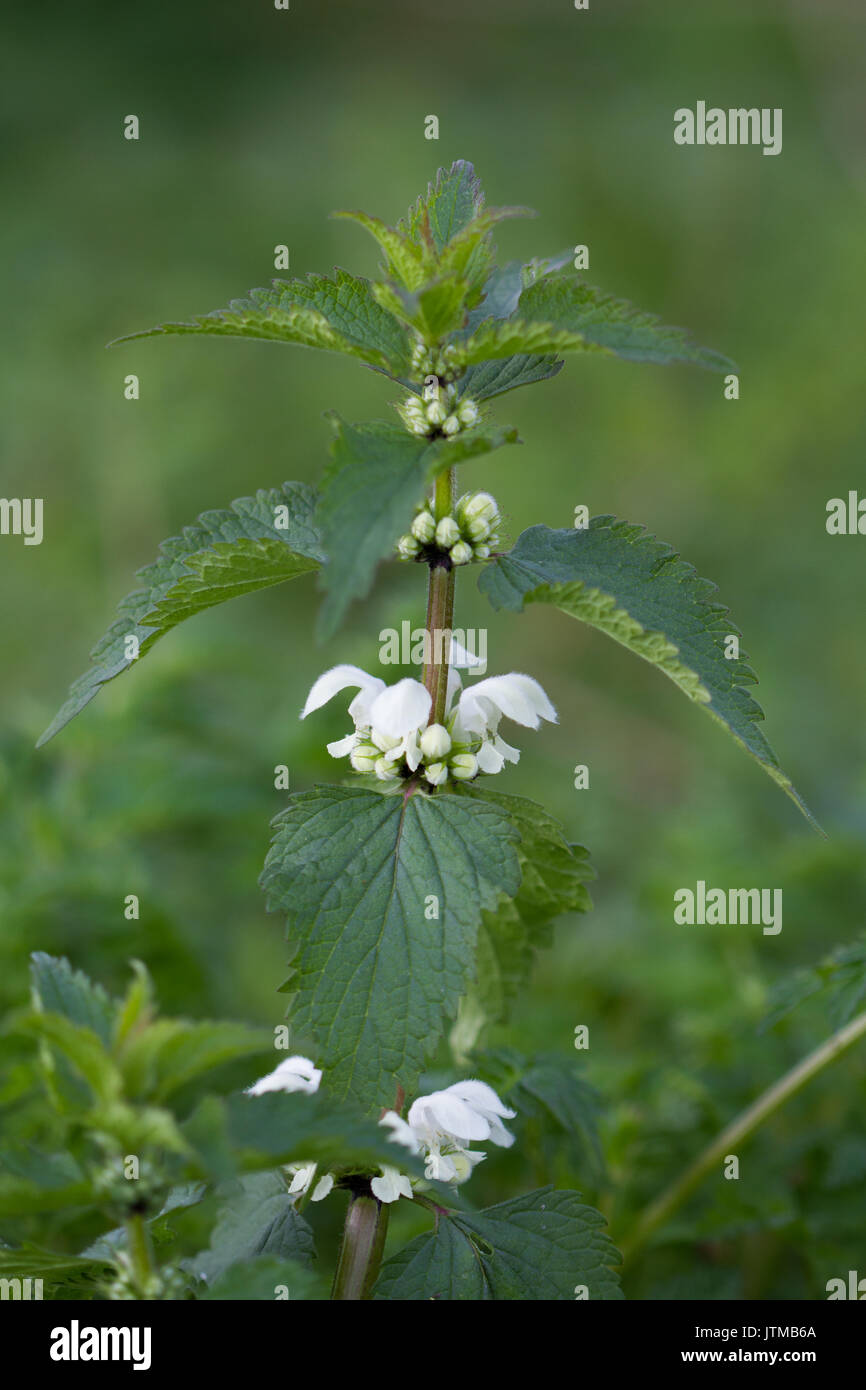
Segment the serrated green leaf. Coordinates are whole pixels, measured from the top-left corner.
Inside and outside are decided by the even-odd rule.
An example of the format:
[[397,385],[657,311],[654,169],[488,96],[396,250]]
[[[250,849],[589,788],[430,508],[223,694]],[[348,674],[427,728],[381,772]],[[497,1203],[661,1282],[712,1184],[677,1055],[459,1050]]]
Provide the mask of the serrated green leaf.
[[118,1055],[128,1094],[163,1102],[179,1088],[229,1062],[258,1054],[265,1055],[272,1050],[273,1040],[266,1030],[254,1028],[242,1023],[161,1019],[131,1037]]
[[[484,1022],[497,1022],[507,1017],[510,1006],[529,976],[537,950],[551,943],[553,919],[566,912],[586,912],[592,905],[586,885],[594,876],[585,848],[565,842],[560,825],[540,806],[527,799],[473,786],[464,788],[464,794],[497,805],[519,831],[518,857],[521,870],[521,885],[516,895],[500,903],[494,911],[484,911],[479,932],[476,979],[467,992],[467,1001],[460,1010],[475,1019],[476,1033]],[[475,1040],[463,1030],[460,1035],[461,1051],[470,1047]]]
[[485,322],[461,344],[461,356],[467,366],[497,359],[506,359],[515,354],[556,354],[563,351],[605,352],[609,350],[576,333],[541,322],[531,322],[519,317],[506,320]]
[[[426,1058],[442,1034],[473,969],[477,932],[482,910],[494,907],[500,895],[518,890],[517,831],[497,808],[450,795],[385,796],[364,788],[324,787],[292,797],[288,809],[275,819],[276,833],[261,880],[270,909],[287,913],[297,992],[291,1015],[298,1032],[315,1038],[315,1057],[325,1072],[324,1084],[335,1096],[351,1096],[364,1108],[392,1104],[397,1081],[411,1094]],[[425,905],[432,895],[438,899],[439,920],[425,916]]]
[[460,394],[478,400],[488,399],[519,387],[554,378],[564,367],[564,361],[552,355],[517,354],[503,359],[486,361],[468,367],[459,384]]
[[[514,316],[531,330],[546,324],[554,331],[573,335],[574,341],[558,344],[563,350],[582,349],[587,345],[612,352],[624,359],[662,363],[689,362],[715,371],[735,371],[735,365],[720,354],[694,344],[686,330],[663,325],[656,316],[636,310],[631,304],[584,284],[579,274],[570,269],[556,273],[543,273],[523,290]],[[556,344],[552,343],[545,350],[556,350]]]
[[209,1250],[196,1257],[191,1263],[192,1271],[212,1285],[233,1266],[245,1265],[259,1256],[267,1255],[280,1260],[290,1260],[307,1267],[315,1256],[312,1229],[296,1209],[294,1198],[289,1195],[285,1181],[275,1172],[263,1172],[242,1177],[226,1197],[211,1235]]
[[[159,558],[137,574],[145,587],[127,596],[119,606],[119,616],[91,653],[91,668],[73,683],[67,700],[36,746],[45,744],[92,700],[104,684],[128,670],[173,626],[195,613],[240,594],[276,584],[317,568],[324,559],[313,517],[317,496],[311,488],[302,483],[285,483],[279,488],[261,490],[253,497],[237,499],[228,509],[205,512],[179,535],[161,543]],[[138,642],[138,657],[127,656],[127,640],[131,636]]]
[[31,954],[31,981],[35,1007],[63,1016],[72,1023],[84,1026],[97,1035],[106,1046],[110,1043],[116,1017],[116,1006],[101,986],[93,983],[82,971],[74,971],[66,958],[56,958],[41,952]]
[[844,1027],[866,1004],[866,939],[862,938],[836,948],[815,965],[797,970],[774,986],[768,1000],[768,1013],[761,1028],[770,1028],[809,999],[818,996],[827,1006],[834,1029]]
[[764,713],[746,688],[757,680],[741,651],[739,659],[725,658],[726,637],[738,634],[726,607],[710,599],[716,586],[699,576],[670,546],[645,533],[644,528],[603,516],[592,519],[586,529],[554,530],[539,524],[522,533],[513,549],[484,568],[478,584],[494,606],[518,611],[531,602],[546,602],[604,632],[658,668],[732,735],[788,794],[815,828],[817,824],[784,771],[759,727]]
[[394,1300],[489,1300],[574,1301],[579,1286],[586,1286],[590,1300],[614,1300],[623,1298],[618,1277],[610,1267],[619,1262],[617,1251],[603,1229],[605,1222],[600,1213],[582,1203],[577,1192],[544,1188],[474,1214],[458,1213],[440,1216],[436,1233],[416,1238],[385,1263],[374,1290],[374,1298]]
[[409,230],[415,240],[422,240],[428,231],[437,253],[441,252],[449,241],[471,223],[480,213],[484,205],[484,198],[480,182],[471,163],[457,159],[448,170],[441,168],[437,171],[434,182],[429,185],[426,195],[419,198],[409,215]]
[[80,1075],[99,1099],[110,1102],[122,1092],[122,1079],[101,1039],[91,1028],[74,1024],[67,1018],[55,1013],[34,1012],[20,1015],[12,1021],[11,1030],[34,1037],[62,1056]]
[[324,480],[317,518],[330,559],[323,572],[326,597],[319,614],[318,635],[329,638],[338,627],[351,601],[367,595],[378,561],[392,552],[398,536],[409,527],[414,507],[428,484],[443,470],[507,443],[518,442],[515,429],[478,427],[449,438],[430,440],[411,435],[399,425],[383,422],[349,425],[334,415],[335,436],[330,464]]
[[339,211],[331,215],[337,218],[355,221],[373,236],[386,255],[386,272],[411,291],[417,290],[436,275],[436,261],[424,244],[413,241],[405,233],[390,227],[380,219],[359,211]]
[[228,308],[196,317],[189,323],[169,323],[121,338],[118,342],[153,336],[191,334],[255,338],[291,343],[350,355],[377,367],[399,371],[408,356],[408,339],[404,327],[376,300],[370,281],[337,269],[333,280],[323,275],[309,275],[306,280],[274,280],[271,288],[253,289],[247,299],[233,300]]

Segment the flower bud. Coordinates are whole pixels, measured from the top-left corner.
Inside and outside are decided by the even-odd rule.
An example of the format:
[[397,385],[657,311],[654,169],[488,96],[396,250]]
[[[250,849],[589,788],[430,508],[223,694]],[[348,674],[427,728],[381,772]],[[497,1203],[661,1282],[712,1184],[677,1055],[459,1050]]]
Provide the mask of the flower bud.
[[499,519],[499,512],[498,505],[492,495],[486,492],[480,492],[473,494],[467,494],[461,498],[458,504],[458,514],[468,523],[477,520],[483,521],[492,527]]
[[461,428],[461,423],[457,416],[453,414],[446,417],[441,425],[442,432],[447,435],[453,435],[459,432]]
[[436,527],[435,536],[437,545],[443,549],[448,549],[461,539],[460,529],[454,518],[449,515],[441,519]]
[[432,724],[421,734],[420,741],[421,751],[425,759],[439,760],[446,756],[451,750],[452,742],[447,730],[442,724]]
[[457,414],[460,421],[464,426],[469,427],[474,425],[478,422],[480,413],[477,405],[473,400],[466,398],[460,404],[457,410]]
[[475,558],[480,560],[489,558],[491,552],[489,544],[476,544],[473,548]]
[[360,773],[374,773],[375,765],[380,757],[380,751],[371,743],[366,743],[357,744],[350,754],[350,761],[352,768]]
[[417,514],[411,525],[411,533],[418,541],[425,544],[432,541],[436,532],[436,521],[431,512],[425,508]]
[[449,552],[452,563],[456,566],[465,564],[470,562],[473,558],[474,553],[471,545],[464,541],[460,540],[450,548]]
[[396,548],[399,556],[404,559],[410,560],[415,558],[420,552],[420,543],[412,534],[405,534],[399,538]]
[[490,534],[490,528],[487,522],[480,518],[474,518],[466,521],[464,529],[466,534],[470,540],[481,542],[487,540]]
[[379,758],[376,762],[374,768],[375,774],[378,779],[384,781],[388,781],[396,779],[398,774],[394,764],[389,762],[384,758]]
[[439,426],[443,426],[447,416],[447,407],[437,398],[430,400],[426,407],[426,419],[430,425]]
[[473,778],[478,771],[477,758],[471,754],[457,754],[451,759],[450,766],[451,775],[457,780],[467,780]]
[[441,762],[436,762],[425,767],[424,771],[424,775],[429,784],[437,787],[447,781],[448,775],[448,768],[446,764]]
[[466,1157],[465,1153],[459,1151],[451,1154],[449,1156],[454,1168],[454,1176],[451,1181],[456,1185],[462,1184],[471,1176],[474,1166],[470,1159]]

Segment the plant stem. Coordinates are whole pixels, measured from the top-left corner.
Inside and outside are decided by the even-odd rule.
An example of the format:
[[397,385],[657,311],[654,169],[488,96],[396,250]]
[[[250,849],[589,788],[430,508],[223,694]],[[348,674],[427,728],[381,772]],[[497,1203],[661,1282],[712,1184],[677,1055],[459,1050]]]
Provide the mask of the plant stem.
[[127,1243],[129,1257],[136,1286],[143,1299],[147,1298],[154,1273],[150,1240],[145,1220],[141,1214],[131,1214],[126,1221]]
[[[428,660],[424,669],[424,684],[432,699],[430,723],[444,723],[446,713],[450,638],[453,621],[456,573],[455,568],[438,565],[430,569],[428,585],[428,599],[426,623]],[[434,515],[438,521],[452,512],[456,496],[456,467],[440,474],[436,480],[434,499]]]
[[688,1169],[640,1214],[629,1238],[620,1244],[624,1260],[634,1257],[654,1231],[668,1219],[696,1189],[716,1164],[745,1140],[769,1117],[825,1067],[841,1055],[866,1033],[866,1011],[835,1033],[770,1087],[715,1138]]
[[332,1300],[345,1300],[356,1301],[369,1299],[379,1271],[388,1226],[388,1208],[371,1195],[355,1194],[351,1198],[346,1217],[340,1254],[331,1295]]

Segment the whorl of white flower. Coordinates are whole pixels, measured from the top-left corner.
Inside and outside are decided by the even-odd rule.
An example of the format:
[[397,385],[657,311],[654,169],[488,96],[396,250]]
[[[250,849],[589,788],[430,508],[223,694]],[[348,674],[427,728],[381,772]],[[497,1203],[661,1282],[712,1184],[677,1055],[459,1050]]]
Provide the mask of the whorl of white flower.
[[340,665],[321,675],[312,688],[300,717],[304,718],[346,688],[355,687],[359,691],[348,707],[356,731],[326,746],[332,757],[349,757],[352,767],[360,773],[373,774],[381,781],[394,783],[420,770],[428,786],[443,786],[449,779],[468,780],[480,773],[496,774],[509,762],[516,763],[521,754],[498,735],[503,716],[527,728],[538,729],[542,720],[557,722],[556,711],[540,685],[530,676],[519,673],[490,677],[464,689],[457,667],[477,664],[477,660],[452,639],[445,722],[427,727],[432,701],[423,683],[408,677],[389,687],[380,679],[352,665]]
[[516,1112],[508,1109],[488,1084],[470,1079],[416,1099],[410,1108],[406,1122],[393,1111],[386,1112],[379,1123],[390,1131],[388,1139],[424,1156],[426,1179],[460,1184],[470,1176],[474,1167],[487,1156],[484,1152],[468,1148],[473,1141],[490,1142],[501,1147],[511,1147],[515,1137],[503,1126],[502,1119],[514,1118]]
[[303,1092],[311,1094],[317,1091],[323,1074],[308,1058],[296,1055],[285,1059],[271,1072],[246,1089],[246,1095],[260,1095],[271,1092]]

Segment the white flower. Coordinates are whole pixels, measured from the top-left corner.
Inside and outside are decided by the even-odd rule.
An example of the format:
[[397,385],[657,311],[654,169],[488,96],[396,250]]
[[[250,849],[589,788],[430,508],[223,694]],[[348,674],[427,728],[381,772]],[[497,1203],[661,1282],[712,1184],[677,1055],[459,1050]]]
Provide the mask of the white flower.
[[270,1073],[246,1089],[246,1094],[259,1095],[271,1092],[303,1092],[311,1094],[317,1091],[323,1073],[314,1066],[313,1062],[303,1056],[292,1056],[284,1060]]
[[445,722],[427,727],[432,702],[430,693],[420,681],[406,677],[389,688],[384,681],[352,665],[336,666],[316,680],[300,717],[304,718],[348,686],[359,690],[348,707],[356,731],[326,746],[334,758],[348,756],[355,771],[374,775],[385,784],[420,770],[430,786],[444,785],[449,779],[466,780],[480,773],[499,773],[507,762],[517,763],[521,754],[502,739],[497,729],[503,716],[529,728],[537,729],[542,719],[556,723],[557,713],[540,685],[531,677],[518,673],[487,678],[463,690],[457,667],[481,664],[480,658],[473,657],[452,638],[447,695]]
[[420,682],[408,677],[389,688],[381,678],[373,676],[352,665],[338,665],[322,675],[313,685],[301,715],[302,719],[325,704],[342,689],[355,687],[359,692],[349,705],[349,714],[355,725],[355,733],[327,745],[328,751],[335,758],[350,755],[359,743],[374,742],[386,756],[375,764],[376,776],[390,776],[386,766],[395,763],[394,776],[403,757],[412,772],[422,760],[417,735],[429,717],[432,696]]
[[452,744],[451,736],[442,724],[432,724],[420,736],[420,745],[421,751],[425,758],[437,760],[442,758],[450,752]]
[[401,1144],[414,1153],[424,1153],[426,1178],[458,1184],[467,1180],[476,1165],[487,1157],[483,1151],[470,1149],[469,1144],[476,1140],[491,1142],[502,1147],[509,1147],[515,1140],[502,1123],[503,1118],[513,1118],[515,1113],[504,1105],[494,1090],[486,1083],[470,1079],[416,1099],[409,1111],[408,1120],[404,1121],[393,1111],[388,1111],[379,1122],[390,1131],[390,1141]]
[[489,1085],[478,1080],[467,1080],[427,1096],[419,1097],[410,1108],[408,1122],[428,1149],[449,1141],[462,1147],[473,1140],[489,1140],[498,1145],[508,1147],[514,1142],[513,1137],[501,1123],[501,1118],[513,1118],[516,1112],[509,1110]]
[[[519,751],[506,743],[497,732],[503,715],[526,727],[538,729],[542,719],[557,723],[557,713],[539,683],[527,675],[512,673],[485,679],[462,691],[456,704],[456,713],[452,728],[452,737],[458,742],[468,742],[473,734],[480,737],[481,745],[476,754],[478,770],[490,774],[500,772],[507,761],[515,763],[520,759]],[[454,671],[452,698],[460,684],[460,676]]]
[[402,1196],[412,1199],[413,1195],[410,1179],[395,1168],[388,1165],[383,1165],[380,1170],[381,1176],[372,1179],[370,1185],[373,1193],[382,1203],[391,1203],[398,1200]]

